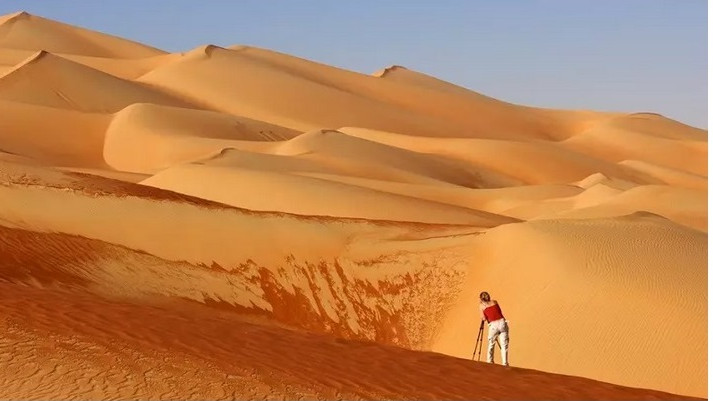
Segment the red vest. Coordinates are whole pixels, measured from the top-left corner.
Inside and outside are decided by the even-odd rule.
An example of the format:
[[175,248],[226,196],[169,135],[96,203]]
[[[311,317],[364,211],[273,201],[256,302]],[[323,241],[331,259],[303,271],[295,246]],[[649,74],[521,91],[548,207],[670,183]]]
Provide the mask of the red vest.
[[488,307],[483,310],[483,314],[484,314],[488,323],[501,319],[505,318],[504,317],[500,308],[498,304],[495,304]]

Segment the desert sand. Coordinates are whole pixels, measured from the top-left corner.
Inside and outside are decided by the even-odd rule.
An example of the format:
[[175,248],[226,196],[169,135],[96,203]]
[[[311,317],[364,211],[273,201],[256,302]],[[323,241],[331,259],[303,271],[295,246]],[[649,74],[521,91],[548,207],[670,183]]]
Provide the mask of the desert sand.
[[[504,102],[398,65],[365,75],[253,46],[206,46],[175,53],[21,12],[0,18],[0,398],[131,399],[663,399],[707,396],[707,132],[655,114],[542,109]],[[510,368],[471,360],[479,323],[476,295],[486,289],[500,302],[511,327]]]

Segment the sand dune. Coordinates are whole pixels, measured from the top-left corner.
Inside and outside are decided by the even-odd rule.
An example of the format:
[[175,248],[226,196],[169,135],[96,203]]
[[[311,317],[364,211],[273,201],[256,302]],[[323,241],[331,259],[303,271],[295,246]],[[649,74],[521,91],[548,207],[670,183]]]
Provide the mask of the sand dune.
[[[524,399],[536,394],[552,399],[690,399],[665,393],[617,386],[569,376],[553,375],[526,369],[493,367],[432,353],[420,353],[397,348],[312,335],[239,320],[233,315],[213,313],[183,305],[181,309],[131,304],[119,301],[98,301],[85,295],[2,285],[2,310],[8,318],[0,323],[5,334],[0,341],[13,347],[22,358],[12,358],[2,382],[5,395],[39,398],[150,398],[221,399],[250,398],[291,399],[303,397],[311,399]],[[36,318],[29,321],[19,314],[19,310],[30,311]],[[508,386],[496,384],[499,380],[508,381]],[[168,334],[164,327],[173,327],[173,334]],[[12,357],[4,352],[2,358]]]
[[[344,126],[356,126],[421,136],[444,137],[475,137],[505,139],[568,137],[579,125],[588,126],[593,118],[597,120],[604,118],[590,113],[559,113],[530,109],[502,102],[471,92],[467,96],[455,95],[417,85],[409,85],[355,73],[277,53],[245,46],[229,49],[208,45],[189,51],[181,60],[158,67],[139,79],[219,110],[266,121],[303,131]],[[473,109],[480,112],[488,119],[472,119]],[[578,116],[576,125],[570,121],[572,114]],[[241,93],[240,99],[231,96],[236,90]],[[490,128],[494,125],[502,126],[496,133]]]
[[487,139],[437,138],[415,138],[407,135],[377,131],[360,128],[346,127],[339,131],[358,137],[419,152],[438,154],[480,166],[510,178],[521,184],[567,183],[580,180],[592,174],[600,172],[610,176],[638,183],[659,183],[656,179],[625,166],[566,149],[552,142],[536,141],[508,141]]
[[[195,165],[184,165],[164,171],[142,182],[142,184],[178,192],[252,210],[269,211],[278,211],[311,216],[327,216],[432,223],[472,225],[482,227],[489,227],[518,220],[479,211],[380,191],[347,184],[333,180],[249,169],[229,168]],[[320,194],[324,202],[314,201],[315,194]],[[227,191],[223,185],[233,189]],[[428,209],[430,213],[424,213],[423,209]]]
[[84,29],[50,20],[23,12],[19,12],[0,17],[0,47],[12,49],[39,50],[45,50],[53,52],[103,57],[122,58],[135,58],[148,57],[163,54],[163,51],[141,44],[102,33]]
[[[388,74],[364,75],[268,50],[245,46],[232,46],[231,49],[240,51],[242,56],[255,60],[327,86],[340,88],[356,95],[409,110],[420,116],[429,116],[441,120],[441,127],[431,130],[427,136],[444,137],[474,137],[500,139],[509,139],[566,137],[597,121],[605,119],[607,115],[588,112],[556,111],[531,108],[508,103],[468,90],[401,66],[387,68]],[[411,79],[405,81],[392,79],[395,74],[401,76],[406,73]],[[478,110],[480,118],[472,119],[473,110]],[[405,133],[413,135],[421,131],[412,130]],[[376,128],[365,123],[357,126]],[[499,126],[496,133],[492,126]]]
[[[203,46],[181,53],[167,53],[148,46],[23,13],[0,16],[0,301],[0,394],[6,398],[297,399],[683,399],[670,393],[707,398],[707,132],[652,113],[609,113],[535,108],[499,100],[398,65],[367,75],[260,48]],[[478,325],[476,294],[487,289],[500,301],[511,326],[511,368],[470,362]]]
[[697,175],[707,175],[707,142],[701,141],[661,138],[640,132],[620,129],[609,126],[604,126],[593,129],[564,141],[563,145],[574,150],[598,157],[603,160],[618,162],[623,160],[632,159],[643,160],[664,167],[678,169]]
[[109,123],[109,118],[103,115],[22,103],[0,100],[0,150],[32,158],[58,166],[96,166],[107,167],[102,154],[105,130]]
[[[293,325],[319,331],[327,330],[351,338],[368,339],[425,348],[435,328],[416,329],[422,322],[438,319],[437,305],[452,296],[462,265],[437,244],[422,246],[419,240],[480,232],[479,228],[470,226],[434,225],[294,216],[281,213],[255,213],[152,188],[103,179],[34,170],[16,165],[3,178],[12,185],[0,188],[0,197],[6,200],[2,219],[11,227],[68,233],[146,252],[159,261],[149,263],[110,263],[89,271],[73,271],[74,275],[89,275],[99,290],[154,294],[172,294],[202,301],[211,300],[266,313]],[[66,213],[54,220],[43,206],[49,199],[55,199]],[[116,230],[105,230],[105,221],[117,213],[123,216],[115,225]],[[193,285],[206,273],[217,276],[203,287]],[[162,267],[159,259],[183,263],[183,268],[176,269],[169,263]],[[380,281],[393,283],[387,293],[378,290]],[[429,299],[415,300],[418,291],[430,294]],[[393,239],[384,243],[367,239],[374,236]],[[155,240],[166,236],[176,238],[171,242]],[[192,271],[198,276],[192,280],[183,278]],[[167,285],[154,285],[160,276]],[[101,210],[105,212],[87,214],[86,210]],[[143,280],[135,274],[143,271],[146,275]],[[364,238],[358,244],[351,238]],[[228,292],[221,293],[216,283]]]
[[692,127],[670,119],[655,113],[631,113],[607,121],[606,124],[623,130],[636,131],[648,136],[670,139],[687,140],[707,142],[707,131],[699,128]]
[[445,183],[470,188],[490,187],[502,185],[495,173],[482,169],[475,169],[471,165],[430,154],[413,152],[346,135],[338,131],[321,130],[303,134],[277,147],[275,153],[280,155],[309,158],[311,160],[334,164],[340,163],[358,165],[361,173],[373,178],[389,181],[389,178],[383,177],[380,173],[390,170],[402,170],[431,179],[433,184]]
[[[172,61],[181,56],[172,54],[166,54],[135,59],[127,59],[104,57],[86,56],[57,52],[51,52],[63,58],[124,79],[134,79],[165,63]],[[13,49],[0,47],[0,74],[3,75],[25,60],[33,56],[37,51],[31,50]]]
[[595,186],[600,185],[605,185],[611,188],[623,191],[633,188],[637,186],[635,183],[621,179],[611,178],[601,173],[596,173],[587,177],[580,181],[575,183],[579,187],[585,189],[589,189]]
[[680,188],[674,188],[663,186],[640,186],[624,192],[615,194],[599,202],[589,202],[583,205],[580,198],[575,201],[575,206],[556,215],[563,217],[585,218],[619,216],[628,214],[643,210],[658,214],[680,224],[703,231],[707,231],[707,215],[705,211],[707,207],[707,192]]
[[499,211],[502,214],[526,220],[537,219],[546,219],[563,217],[572,218],[592,218],[622,216],[642,211],[658,214],[682,225],[707,232],[707,194],[706,190],[658,185],[638,185],[622,180],[610,179],[603,175],[595,174],[578,183],[584,190],[572,196],[544,199],[537,202],[523,202],[514,207]]
[[[121,79],[52,54],[44,51],[39,51],[0,78],[0,99],[38,105],[82,111],[112,113],[134,103],[143,102],[189,107],[189,103],[178,99],[144,85]],[[108,90],[112,96],[106,95]]]
[[[317,220],[275,215],[244,214],[219,205],[211,206],[177,198],[156,202],[143,197],[140,186],[123,185],[126,198],[113,199],[122,190],[101,189],[112,182],[96,178],[79,181],[71,176],[40,173],[32,184],[16,183],[0,193],[7,200],[4,218],[19,228],[39,227],[118,244],[128,251],[138,248],[150,254],[122,262],[88,262],[92,270],[65,265],[73,275],[89,281],[96,292],[143,298],[153,293],[227,305],[236,310],[262,309],[261,315],[285,324],[323,332],[324,317],[333,316],[326,331],[348,338],[367,339],[419,349],[429,349],[463,357],[470,351],[476,316],[465,311],[473,305],[467,298],[484,285],[512,299],[508,312],[514,326],[534,337],[520,339],[518,362],[551,371],[574,371],[583,376],[609,375],[607,380],[624,384],[645,383],[649,387],[661,387],[653,378],[671,374],[665,367],[679,357],[678,344],[665,341],[692,331],[705,337],[704,322],[693,318],[705,305],[704,266],[706,234],[673,225],[665,220],[643,216],[613,220],[539,222],[529,225],[509,224],[484,236],[479,228],[422,226],[415,232],[412,227],[368,223],[350,224],[343,220]],[[617,324],[607,312],[607,320],[596,319],[597,311],[608,307],[590,297],[570,296],[559,314],[569,324],[545,322],[545,326],[576,333],[563,344],[561,336],[538,332],[543,316],[527,309],[524,298],[543,287],[550,289],[538,295],[542,299],[562,299],[563,287],[575,294],[585,290],[606,298],[623,285],[638,294],[623,317],[640,316],[644,306],[658,305],[656,314],[641,320],[621,346],[633,355],[625,361],[617,359],[616,370],[607,358],[589,358],[585,364],[578,355],[591,355],[610,332],[604,325]],[[705,353],[690,351],[700,359],[689,358],[685,368],[677,369],[682,381],[665,386],[673,392],[700,393],[705,380],[695,376],[705,364]],[[102,214],[78,219],[86,209],[111,211],[124,217],[113,225],[116,230],[106,231]],[[661,297],[662,290],[676,288],[689,294],[691,304],[676,303]],[[61,220],[40,206],[51,198],[66,211]],[[682,315],[689,325],[658,325],[664,315]],[[574,317],[582,313],[590,317],[589,325],[602,323],[600,330],[590,332]],[[532,273],[514,275],[497,266],[530,266]],[[690,273],[685,289],[675,265],[688,266]],[[299,315],[279,307],[287,299],[292,308],[303,305]],[[658,247],[662,239],[676,245],[677,253]],[[637,283],[638,269],[648,269],[646,282]],[[195,222],[189,226],[172,220],[176,214]],[[612,260],[613,251],[626,244],[626,254]],[[280,242],[284,254],[275,254],[271,242]],[[523,262],[516,258],[530,258],[535,248],[540,259]],[[645,355],[662,361],[654,370]],[[396,287],[374,292],[385,281]],[[499,281],[498,274],[506,274],[517,280]],[[242,239],[240,248],[227,245],[236,238]],[[154,239],[171,235],[175,240],[170,243]],[[309,294],[304,298],[290,298],[289,294]],[[308,292],[288,290],[296,285]],[[67,194],[59,188],[78,188]],[[554,352],[558,358],[549,358],[547,352]],[[130,230],[141,225],[141,233]],[[462,323],[451,323],[449,315]],[[693,343],[705,344],[703,337]],[[414,304],[419,299],[429,304]],[[609,302],[620,302],[615,296]]]
[[637,170],[650,176],[664,183],[669,185],[700,190],[707,190],[707,174],[704,176],[688,173],[680,170],[669,168],[654,164],[638,160],[625,160],[619,163],[630,168]]
[[203,159],[228,148],[235,148],[255,150],[265,148],[261,142],[291,138],[298,135],[297,131],[248,118],[203,110],[193,110],[142,103],[134,103],[114,115],[106,132],[104,148],[104,157],[108,164],[119,170],[143,173],[153,173],[177,164]]
[[164,64],[172,61],[180,56],[169,54],[134,59],[125,59],[101,57],[76,55],[60,53],[55,53],[61,57],[123,79],[133,80]]
[[[706,392],[706,367],[707,321],[701,317],[707,309],[706,264],[698,262],[707,255],[707,235],[672,223],[654,215],[636,214],[626,217],[592,220],[554,220],[502,226],[481,236],[472,252],[471,272],[466,286],[491,288],[494,293],[507,294],[508,304],[501,300],[511,322],[513,333],[527,333],[512,350],[541,370],[602,377],[606,380],[655,388],[664,382],[676,392],[702,394]],[[455,306],[434,350],[467,357],[472,338],[467,334],[477,331],[476,320],[464,321],[478,292],[465,292],[460,307]],[[688,340],[684,348],[676,339],[684,334]],[[683,353],[687,363],[680,363]],[[672,246],[661,247],[662,242]]]
[[[395,105],[364,97],[341,88],[310,79],[289,69],[268,64],[243,55],[243,51],[235,51],[209,45],[189,51],[182,59],[162,66],[141,77],[139,81],[159,87],[217,110],[263,121],[301,131],[307,131],[324,128],[338,128],[346,120],[355,125],[380,127],[387,130],[405,127],[411,132],[424,135],[435,134],[443,129],[442,125],[449,123],[415,113]],[[233,95],[240,92],[239,98]]]
[[0,66],[3,70],[2,74],[10,70],[15,66],[33,55],[37,51],[29,50],[12,49],[4,48],[0,48]]

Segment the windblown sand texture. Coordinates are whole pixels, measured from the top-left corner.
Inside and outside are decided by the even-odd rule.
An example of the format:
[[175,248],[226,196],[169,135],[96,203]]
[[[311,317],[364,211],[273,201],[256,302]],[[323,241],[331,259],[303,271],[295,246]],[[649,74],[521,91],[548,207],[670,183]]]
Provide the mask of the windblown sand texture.
[[[506,103],[396,65],[369,76],[263,49],[246,46],[205,46],[176,54],[22,12],[0,18],[0,398],[348,399],[670,399],[672,394],[707,397],[707,132],[651,113],[609,113],[541,109]],[[478,329],[477,294],[486,289],[500,302],[511,327],[511,368],[470,361]]]

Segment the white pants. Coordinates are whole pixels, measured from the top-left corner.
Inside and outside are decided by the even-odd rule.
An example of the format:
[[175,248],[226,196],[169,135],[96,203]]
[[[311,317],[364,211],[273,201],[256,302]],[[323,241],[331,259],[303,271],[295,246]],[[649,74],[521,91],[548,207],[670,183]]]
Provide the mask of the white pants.
[[501,319],[489,323],[488,339],[487,362],[492,364],[494,360],[494,350],[496,339],[499,339],[499,343],[501,348],[501,356],[503,365],[508,366],[509,329],[506,319]]

